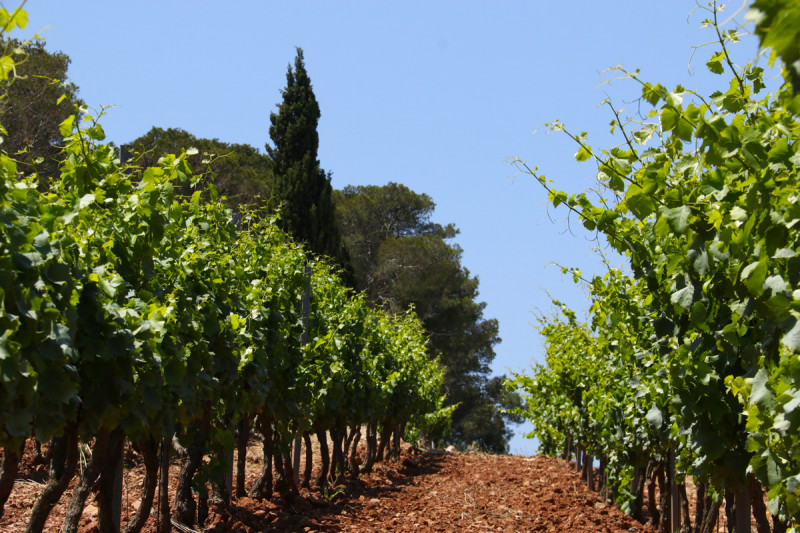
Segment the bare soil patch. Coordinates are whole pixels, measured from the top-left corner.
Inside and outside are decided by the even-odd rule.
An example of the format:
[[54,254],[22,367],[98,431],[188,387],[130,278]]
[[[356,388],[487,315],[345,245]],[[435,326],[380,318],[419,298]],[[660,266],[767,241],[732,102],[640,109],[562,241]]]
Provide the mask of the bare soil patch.
[[[400,459],[376,465],[372,473],[323,492],[302,490],[299,496],[288,502],[276,496],[268,502],[244,498],[234,499],[230,508],[212,510],[205,531],[250,533],[280,531],[369,532],[400,531],[436,532],[476,531],[523,532],[653,532],[652,528],[641,524],[601,499],[597,493],[588,490],[567,462],[549,457],[498,456],[479,453],[453,454],[430,452],[422,453],[405,444]],[[0,532],[23,533],[34,501],[44,486],[46,467],[32,465],[27,452],[17,481],[0,523]],[[122,527],[137,507],[144,470],[136,454],[129,450],[125,457]],[[246,486],[250,487],[260,473],[263,462],[258,443],[249,448]],[[97,532],[96,505],[90,496],[81,521],[81,533]],[[70,497],[69,490],[53,511],[44,530],[57,531],[61,525]],[[143,531],[155,533],[155,508]],[[171,486],[173,496],[178,466],[173,464]]]

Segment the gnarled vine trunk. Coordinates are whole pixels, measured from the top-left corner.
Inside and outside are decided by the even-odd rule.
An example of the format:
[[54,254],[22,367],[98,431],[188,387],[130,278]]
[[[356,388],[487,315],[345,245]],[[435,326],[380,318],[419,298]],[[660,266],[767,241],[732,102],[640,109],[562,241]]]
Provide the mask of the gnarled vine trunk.
[[157,486],[159,469],[158,444],[156,440],[152,438],[146,441],[139,442],[138,447],[141,452],[145,468],[145,477],[143,481],[142,492],[139,506],[133,517],[127,524],[123,533],[139,533],[146,522],[152,508]]
[[[125,433],[117,427],[110,436],[98,482],[99,488],[97,495],[99,528],[101,533],[119,533],[119,515],[114,516],[115,507],[115,491],[122,488],[116,484],[122,481],[116,476],[121,475],[122,467],[122,452],[125,440]],[[121,497],[121,491],[116,496]]]
[[79,452],[78,445],[77,424],[71,423],[65,428],[63,436],[53,438],[51,442],[50,451],[51,462],[48,482],[35,504],[25,533],[41,533],[52,509],[56,504],[74,476],[77,468]]
[[161,440],[159,461],[160,461],[159,469],[158,506],[157,527],[158,533],[170,533],[171,529],[169,498],[169,488],[168,484],[170,460],[171,442],[171,438],[165,437]]
[[599,475],[597,481],[597,490],[602,496],[605,502],[609,500],[608,472],[609,461],[605,455],[601,455],[599,461]]
[[290,442],[285,442],[280,432],[276,430],[273,433],[275,449],[273,455],[275,471],[275,477],[274,488],[282,497],[290,499],[294,497],[298,491],[295,481],[290,453]]
[[202,462],[202,457],[210,426],[210,406],[206,406],[202,417],[197,423],[193,442],[187,449],[183,459],[176,489],[175,504],[175,509],[172,517],[180,524],[191,527],[195,524],[195,518],[197,514],[197,506],[192,494],[192,481]]
[[392,456],[395,458],[399,458],[401,449],[400,450],[400,445],[401,441],[404,436],[405,432],[405,422],[401,422],[394,425],[393,429],[392,450]]
[[237,498],[241,498],[247,495],[245,484],[246,458],[247,450],[247,445],[250,433],[250,419],[249,415],[244,415],[239,422],[238,427],[236,444],[237,452],[236,479],[235,494]]
[[384,460],[385,456],[388,458],[387,448],[389,448],[390,440],[393,428],[391,423],[385,421],[380,428],[380,442],[378,448],[376,459],[379,462]]
[[264,413],[260,411],[258,418],[259,428],[262,434],[263,440],[262,446],[264,460],[262,474],[256,482],[251,488],[249,494],[250,498],[270,500],[273,493],[273,471],[272,467],[274,448],[272,420]]
[[660,463],[653,460],[648,463],[646,478],[647,476],[647,485],[648,501],[647,505],[650,518],[650,524],[654,527],[658,527],[661,518],[656,497],[656,486],[658,471],[661,467]]
[[695,481],[696,489],[696,493],[695,514],[694,521],[695,527],[693,531],[699,533],[702,529],[703,522],[705,514],[705,510],[707,489],[707,485],[699,481]]
[[594,460],[592,456],[587,454],[584,454],[582,477],[583,480],[586,484],[589,490],[594,490],[594,471],[593,462]]
[[708,492],[708,487],[706,483],[702,482],[697,482],[697,500],[695,520],[695,530],[699,533],[713,533],[716,527],[719,511],[719,504],[713,501]]
[[352,478],[358,478],[359,474],[359,466],[357,462],[357,450],[359,442],[361,438],[361,425],[354,425],[353,429],[354,435],[351,445],[350,449],[349,462],[349,468]]
[[320,422],[315,422],[314,426],[320,449],[321,470],[316,482],[317,487],[321,489],[327,485],[327,481],[330,464],[330,459],[325,427]]
[[361,473],[370,473],[375,462],[377,451],[377,424],[373,422],[367,424],[366,431],[366,448],[364,462],[360,470]]
[[735,529],[735,492],[729,489],[725,491],[725,509],[727,529],[727,533],[734,533]]
[[645,488],[647,468],[645,468],[638,466],[634,468],[634,477],[633,482],[635,494],[632,509],[632,516],[637,520],[642,523],[644,522],[644,518],[643,509]]
[[672,478],[673,472],[671,468],[668,468],[665,462],[661,461],[658,469],[656,473],[658,481],[660,496],[660,512],[659,533],[671,533],[672,519],[672,514],[671,510],[672,502]]
[[346,430],[343,424],[337,420],[330,429],[330,433],[332,446],[331,457],[331,463],[330,480],[333,485],[340,484],[343,480],[345,466],[343,445],[346,437]]
[[3,460],[0,469],[0,519],[3,515],[5,502],[7,501],[13,488],[18,470],[20,460],[24,446],[24,441],[20,450],[9,447],[3,447]]
[[303,477],[301,485],[302,488],[310,488],[313,464],[313,453],[311,440],[309,431],[304,431],[303,436],[305,459]]
[[764,503],[764,497],[761,485],[753,474],[748,474],[748,487],[751,503],[752,512],[756,522],[756,527],[757,533],[772,533],[766,512],[766,507]]

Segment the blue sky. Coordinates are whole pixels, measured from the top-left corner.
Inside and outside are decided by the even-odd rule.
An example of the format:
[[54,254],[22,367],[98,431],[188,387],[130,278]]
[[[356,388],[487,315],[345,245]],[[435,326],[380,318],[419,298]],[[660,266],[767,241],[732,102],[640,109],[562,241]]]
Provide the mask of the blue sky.
[[[485,317],[499,319],[502,343],[496,347],[495,372],[523,371],[544,352],[532,311],[550,311],[549,294],[578,310],[586,309],[586,294],[551,263],[582,268],[588,275],[603,272],[593,241],[573,223],[571,233],[560,212],[548,219],[545,191],[507,162],[517,156],[570,192],[593,186],[594,167],[573,162],[575,147],[564,135],[548,134],[544,124],[558,119],[574,132],[587,131],[592,145],[609,148],[621,142],[609,134],[610,110],[597,105],[608,97],[628,117],[637,111],[637,85],[626,80],[601,85],[605,68],[621,64],[630,70],[641,69],[641,78],[674,88],[678,83],[708,94],[727,85],[727,76],[710,75],[704,65],[714,47],[691,48],[713,40],[713,32],[700,26],[706,15],[693,0],[431,1],[150,1],[28,0],[29,33],[40,32],[51,50],[62,50],[72,58],[69,75],[80,88],[80,95],[91,107],[114,105],[101,120],[109,140],[121,145],[156,127],[180,127],[195,135],[263,147],[268,138],[269,114],[280,100],[287,67],[300,45],[321,109],[319,158],[324,169],[333,171],[333,187],[400,182],[435,199],[437,222],[457,224],[464,266],[480,279],[480,300],[487,302]],[[754,39],[745,39],[736,48],[737,58],[750,59],[758,52]],[[510,445],[513,453],[532,453],[534,444],[516,436]],[[741,7],[741,0],[732,0],[725,17]]]

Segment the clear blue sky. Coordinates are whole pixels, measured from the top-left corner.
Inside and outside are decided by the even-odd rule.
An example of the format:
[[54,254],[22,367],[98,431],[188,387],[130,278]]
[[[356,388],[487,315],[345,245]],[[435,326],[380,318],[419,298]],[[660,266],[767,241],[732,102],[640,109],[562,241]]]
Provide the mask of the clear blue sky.
[[[705,15],[693,0],[431,1],[150,1],[28,0],[31,33],[41,30],[50,50],[62,50],[72,58],[69,74],[89,106],[115,105],[101,121],[110,140],[121,145],[156,127],[180,127],[195,135],[263,147],[268,138],[269,114],[280,100],[288,64],[294,60],[296,46],[301,46],[322,114],[319,128],[321,165],[333,173],[333,187],[400,182],[435,199],[437,222],[453,222],[462,230],[457,240],[464,250],[463,264],[480,279],[480,300],[487,302],[485,317],[499,319],[502,343],[496,347],[495,372],[522,371],[543,354],[542,342],[532,324],[535,310],[550,311],[548,292],[578,310],[586,309],[586,294],[550,263],[579,267],[589,274],[603,272],[593,246],[581,229],[547,219],[546,195],[536,183],[506,163],[515,155],[537,167],[564,190],[576,191],[593,186],[593,166],[573,162],[576,149],[564,135],[548,134],[542,124],[559,119],[575,132],[589,131],[591,144],[608,148],[621,142],[608,134],[611,112],[598,104],[607,96],[630,115],[636,111],[637,86],[629,81],[600,86],[603,69],[621,64],[650,81],[701,89],[706,94],[727,84],[727,77],[713,76],[704,67],[713,47],[699,48],[690,66],[692,47],[713,40],[712,31],[699,28]],[[754,57],[757,44],[750,38],[737,46],[741,58]],[[515,436],[510,451],[531,454],[534,444]],[[741,7],[741,0],[732,0],[728,14]]]

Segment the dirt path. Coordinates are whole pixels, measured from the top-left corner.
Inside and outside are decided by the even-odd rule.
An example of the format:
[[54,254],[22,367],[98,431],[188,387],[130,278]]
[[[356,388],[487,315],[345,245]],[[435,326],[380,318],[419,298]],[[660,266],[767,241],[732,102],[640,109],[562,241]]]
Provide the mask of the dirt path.
[[[416,453],[409,447],[405,447],[401,460],[377,465],[373,473],[324,493],[303,491],[299,497],[290,502],[275,498],[271,503],[243,498],[234,501],[230,509],[210,514],[206,531],[248,533],[277,531],[372,532],[399,531],[438,532],[557,532],[652,532],[651,528],[642,525],[601,500],[596,493],[588,491],[567,463],[548,457],[495,456],[477,453],[470,454]],[[40,466],[38,471],[22,472],[0,523],[0,531],[10,533],[23,532],[33,502],[41,490],[44,476]],[[137,488],[143,476],[142,467],[131,463],[126,470],[126,492],[123,498],[123,527],[127,519],[126,512],[134,513],[138,496]],[[81,533],[96,532],[96,508],[91,496],[81,522]],[[248,454],[247,486],[251,485],[260,471],[261,459],[256,446]],[[65,494],[48,521],[46,531],[58,530],[66,510],[69,494]],[[144,530],[149,533],[155,532],[155,521],[153,515]]]
[[458,454],[454,455],[425,455],[416,460],[407,459],[401,480],[390,488],[374,489],[344,504],[341,515],[325,520],[345,531],[403,531],[438,532],[463,531],[540,532],[557,531],[589,532],[650,531],[617,509],[602,502],[598,495],[587,490],[572,470],[562,461],[546,457],[495,456],[482,454]]

